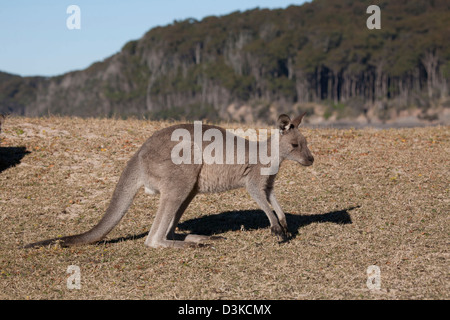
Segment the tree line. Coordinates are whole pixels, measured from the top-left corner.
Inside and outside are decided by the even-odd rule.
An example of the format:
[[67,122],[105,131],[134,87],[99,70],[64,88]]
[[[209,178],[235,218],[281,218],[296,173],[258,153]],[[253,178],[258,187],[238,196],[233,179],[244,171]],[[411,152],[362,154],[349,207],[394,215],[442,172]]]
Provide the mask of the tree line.
[[[317,0],[312,2],[277,10],[259,9],[233,13],[220,17],[210,16],[200,21],[189,19],[174,22],[168,26],[151,29],[141,39],[127,43],[118,54],[77,73],[71,73],[52,79],[29,80],[15,78],[9,81],[9,92],[5,91],[8,81],[0,79],[0,102],[3,107],[6,101],[19,109],[22,102],[11,99],[11,90],[38,112],[69,113],[109,115],[145,115],[164,118],[219,118],[226,114],[229,104],[250,104],[261,118],[266,116],[267,105],[274,103],[287,108],[293,104],[320,103],[350,109],[355,115],[364,112],[371,106],[377,105],[380,109],[416,107],[426,109],[448,101],[448,84],[450,77],[450,48],[448,37],[450,30],[450,2],[443,0],[386,1],[379,4],[381,11],[381,29],[369,30],[366,26],[367,8],[374,1],[360,0],[333,1],[329,0]],[[78,93],[79,108],[74,105],[73,94]],[[70,78],[71,88],[62,85],[65,78]],[[81,91],[85,98],[79,97]]]

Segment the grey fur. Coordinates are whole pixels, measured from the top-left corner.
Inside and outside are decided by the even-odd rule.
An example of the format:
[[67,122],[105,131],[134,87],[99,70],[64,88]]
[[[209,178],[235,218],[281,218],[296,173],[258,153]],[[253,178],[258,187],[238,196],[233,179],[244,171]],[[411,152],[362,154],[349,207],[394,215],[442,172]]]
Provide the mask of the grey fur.
[[[270,222],[272,233],[282,240],[286,240],[288,236],[288,229],[285,214],[275,198],[273,187],[276,175],[261,175],[261,167],[268,166],[260,163],[250,164],[248,155],[249,141],[245,139],[246,155],[245,164],[174,164],[171,159],[171,151],[178,142],[171,140],[172,131],[181,128],[188,130],[193,137],[193,124],[180,124],[163,129],[157,132],[147,140],[130,160],[124,170],[114,191],[109,207],[100,222],[90,230],[82,234],[46,240],[26,245],[25,248],[48,245],[57,242],[64,246],[68,246],[94,243],[103,239],[119,222],[127,211],[139,189],[144,186],[147,193],[160,193],[160,203],[152,226],[145,242],[148,247],[173,247],[182,248],[201,244],[207,240],[213,240],[221,237],[211,237],[199,235],[179,235],[175,233],[176,226],[185,210],[197,193],[219,192],[241,187],[245,187],[251,196],[266,214]],[[305,138],[297,128],[303,119],[304,114],[292,120],[286,115],[281,115],[278,120],[278,127],[280,131],[279,149],[280,165],[283,160],[293,160],[305,166],[312,165],[314,160],[309,149]],[[203,132],[211,128],[220,130],[225,140],[226,130],[217,126],[202,125]],[[257,144],[267,143],[270,151],[270,139]],[[203,149],[211,142],[203,142]],[[235,139],[244,139],[236,136]],[[236,150],[233,156],[237,157]]]

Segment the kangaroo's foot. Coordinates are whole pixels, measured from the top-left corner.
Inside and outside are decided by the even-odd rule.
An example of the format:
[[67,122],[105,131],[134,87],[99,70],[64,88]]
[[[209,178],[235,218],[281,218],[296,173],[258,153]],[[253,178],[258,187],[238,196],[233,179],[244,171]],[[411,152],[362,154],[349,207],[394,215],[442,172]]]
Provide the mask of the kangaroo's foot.
[[276,236],[279,242],[285,242],[289,240],[290,235],[287,229],[287,227],[282,226],[278,224],[277,225],[273,225],[271,228],[271,231],[272,235]]
[[154,248],[191,248],[206,247],[211,246],[206,241],[215,240],[220,240],[226,238],[219,236],[210,236],[191,234],[183,235],[185,234],[175,234],[169,239],[163,239],[159,240],[147,241],[145,243],[146,246]]
[[215,241],[217,240],[221,240],[225,239],[224,237],[220,236],[210,236],[191,234],[187,234],[189,235],[186,235],[185,241],[192,241],[198,243],[202,243],[206,241],[211,241],[211,240]]
[[225,239],[224,237],[220,236],[214,236],[216,235],[210,236],[205,235],[189,234],[174,234],[173,240],[180,240],[188,242],[193,242],[202,244],[205,242],[213,240],[213,241],[217,240],[221,240]]
[[146,240],[145,245],[152,248],[189,248],[198,247],[202,246],[199,243],[187,241],[175,240],[155,240],[153,241],[147,241]]

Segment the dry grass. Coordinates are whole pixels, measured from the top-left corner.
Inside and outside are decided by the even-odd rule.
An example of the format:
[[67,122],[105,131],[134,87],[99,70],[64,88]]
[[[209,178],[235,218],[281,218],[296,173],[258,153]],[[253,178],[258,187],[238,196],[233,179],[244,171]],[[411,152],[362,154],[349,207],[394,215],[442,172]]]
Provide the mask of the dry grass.
[[[150,228],[158,203],[158,196],[151,197],[140,192],[126,217],[108,237],[109,243],[71,248],[17,249],[21,245],[46,238],[82,232],[94,225],[104,213],[116,182],[127,160],[151,133],[170,124],[133,120],[128,121],[67,118],[10,118],[4,123],[0,148],[0,277],[0,299],[361,299],[449,299],[449,127],[380,130],[368,129],[359,130],[303,129],[317,162],[311,167],[306,168],[291,162],[284,162],[276,183],[278,199],[288,214],[288,223],[294,236],[290,242],[279,244],[270,234],[267,219],[243,189],[219,194],[197,196],[182,218],[181,230],[219,234],[228,239],[214,243],[214,248],[182,249],[150,249],[144,246],[144,235]],[[381,269],[381,291],[368,290],[366,268],[375,264]],[[81,270],[81,290],[69,290],[66,285],[68,265],[78,265]]]

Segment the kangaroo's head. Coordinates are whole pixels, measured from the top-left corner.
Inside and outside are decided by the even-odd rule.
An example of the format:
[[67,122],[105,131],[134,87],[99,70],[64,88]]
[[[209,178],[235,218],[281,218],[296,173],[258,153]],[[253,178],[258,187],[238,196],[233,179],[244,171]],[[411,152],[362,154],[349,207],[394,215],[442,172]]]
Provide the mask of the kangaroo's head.
[[277,124],[280,131],[280,137],[279,144],[280,156],[286,159],[295,161],[305,166],[309,166],[313,164],[314,158],[311,153],[307,145],[306,138],[302,135],[298,129],[303,117],[307,113],[303,113],[303,114],[299,116],[292,120],[287,115],[283,114],[279,116]]

